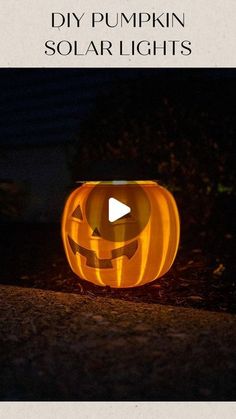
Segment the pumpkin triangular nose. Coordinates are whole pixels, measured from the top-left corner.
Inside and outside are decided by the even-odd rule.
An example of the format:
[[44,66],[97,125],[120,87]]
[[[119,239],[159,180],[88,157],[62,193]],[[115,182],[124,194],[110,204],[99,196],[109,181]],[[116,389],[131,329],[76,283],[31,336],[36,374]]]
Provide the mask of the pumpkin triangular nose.
[[101,235],[98,229],[99,228],[95,228],[92,234],[92,236],[99,237],[101,237]]

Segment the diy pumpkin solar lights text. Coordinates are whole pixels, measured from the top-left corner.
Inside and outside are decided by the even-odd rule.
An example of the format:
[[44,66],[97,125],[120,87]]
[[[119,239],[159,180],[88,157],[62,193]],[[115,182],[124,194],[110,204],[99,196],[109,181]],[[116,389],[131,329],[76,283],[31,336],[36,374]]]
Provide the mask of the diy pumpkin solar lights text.
[[[44,43],[45,48],[44,52],[48,57],[59,56],[75,56],[79,57],[84,56],[94,57],[99,56],[118,56],[122,57],[133,56],[189,56],[192,52],[192,48],[191,41],[186,38],[183,34],[186,26],[186,16],[184,12],[179,13],[173,12],[137,12],[133,13],[119,12],[88,12],[68,13],[53,12],[51,15],[51,28],[56,30],[56,39],[51,38]],[[63,38],[63,30],[65,27],[67,36]],[[68,28],[73,36],[68,37]],[[114,37],[116,31],[119,31],[119,35]],[[103,38],[99,38],[102,30]],[[149,31],[147,36],[147,27]]]

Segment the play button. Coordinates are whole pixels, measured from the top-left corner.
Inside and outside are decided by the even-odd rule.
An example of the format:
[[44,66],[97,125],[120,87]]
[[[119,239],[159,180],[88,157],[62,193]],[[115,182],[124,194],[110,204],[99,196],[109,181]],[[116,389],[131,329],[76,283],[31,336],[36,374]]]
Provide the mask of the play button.
[[109,198],[108,214],[108,218],[110,222],[113,222],[123,217],[131,212],[131,208],[125,204],[118,200],[114,198]]
[[[149,220],[150,214],[150,205],[147,193],[143,187],[133,181],[116,182],[110,181],[98,182],[95,186],[91,185],[84,189],[87,194],[85,209],[86,219],[91,229],[91,236],[95,241],[97,237],[115,242],[124,242],[138,236],[144,228]],[[100,245],[102,246],[102,241]]]

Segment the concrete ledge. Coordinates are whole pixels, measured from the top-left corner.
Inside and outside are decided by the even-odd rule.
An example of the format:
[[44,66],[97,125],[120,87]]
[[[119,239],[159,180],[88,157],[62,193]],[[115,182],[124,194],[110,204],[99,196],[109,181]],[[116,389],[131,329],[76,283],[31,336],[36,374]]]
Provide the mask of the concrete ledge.
[[0,400],[105,400],[235,400],[236,392],[236,316],[225,314],[153,304],[128,302],[123,300],[70,294],[0,285],[0,365],[1,377]]

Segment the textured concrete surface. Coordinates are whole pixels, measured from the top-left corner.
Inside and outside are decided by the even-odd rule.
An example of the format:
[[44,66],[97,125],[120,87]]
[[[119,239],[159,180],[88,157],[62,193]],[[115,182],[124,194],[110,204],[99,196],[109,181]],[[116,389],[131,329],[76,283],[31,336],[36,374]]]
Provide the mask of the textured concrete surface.
[[236,317],[230,314],[217,313],[191,309],[124,301],[117,299],[87,296],[6,286],[0,286],[0,400],[235,400],[236,392]]

